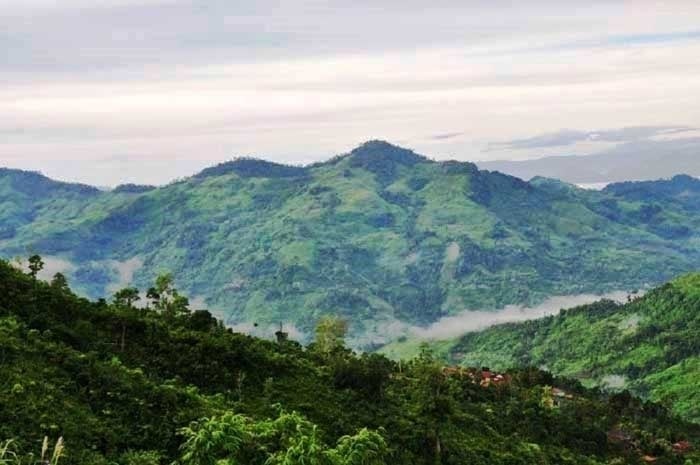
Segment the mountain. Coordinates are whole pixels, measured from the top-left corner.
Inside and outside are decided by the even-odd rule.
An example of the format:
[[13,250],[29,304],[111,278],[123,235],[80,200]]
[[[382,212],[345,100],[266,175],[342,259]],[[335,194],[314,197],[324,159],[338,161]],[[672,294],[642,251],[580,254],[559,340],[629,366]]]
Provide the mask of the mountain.
[[305,348],[281,335],[278,343],[231,332],[204,310],[191,312],[179,302],[163,300],[147,308],[134,308],[126,298],[113,304],[76,297],[61,279],[47,284],[0,262],[0,463],[11,465],[38,462],[44,436],[49,438],[49,455],[58,438],[62,438],[58,463],[69,465],[210,465],[228,463],[255,465],[319,464],[330,465],[438,464],[636,464],[644,457],[666,464],[695,463],[699,456],[700,427],[671,416],[662,406],[642,402],[628,394],[605,395],[535,369],[498,373],[442,366],[427,352],[409,363],[397,364],[375,354],[357,355],[342,347],[342,337],[324,338]]
[[691,274],[677,279],[623,305],[605,301],[564,311],[560,314],[539,320],[495,326],[482,332],[467,334],[450,346],[448,358],[467,365],[483,364],[496,369],[530,365],[544,367],[556,374],[576,378],[590,386],[606,386],[617,389],[628,389],[637,394],[672,407],[675,412],[689,419],[700,422],[700,391],[698,387],[700,370],[700,274]]
[[52,181],[38,174],[8,170],[0,171],[0,255],[9,258],[39,253],[46,263],[42,278],[61,270],[80,293],[94,298],[106,296],[131,283],[145,290],[160,272],[171,271],[179,287],[192,296],[193,305],[209,307],[231,324],[254,321],[262,331],[284,321],[307,335],[322,314],[338,314],[350,321],[353,334],[369,333],[368,344],[385,342],[389,327],[398,320],[422,325],[465,309],[495,309],[510,304],[535,304],[549,296],[627,290],[656,284],[700,267],[700,212],[694,199],[700,192],[700,181],[684,176],[650,183],[613,185],[601,192],[586,191],[560,181],[538,178],[530,182],[496,172],[478,170],[474,164],[453,161],[436,162],[411,151],[379,141],[369,141],[349,153],[324,162],[302,167],[282,165],[256,159],[239,159],[207,169],[191,177],[161,187],[129,186],[109,191]]
[[551,156],[521,161],[512,161],[506,160],[477,162],[480,169],[495,170],[525,179],[529,179],[538,176],[560,179],[570,183],[585,184],[620,182],[628,180],[649,180],[674,176],[680,172],[700,178],[700,138],[687,138],[674,140],[644,140],[626,143],[599,153],[588,155],[571,155]]

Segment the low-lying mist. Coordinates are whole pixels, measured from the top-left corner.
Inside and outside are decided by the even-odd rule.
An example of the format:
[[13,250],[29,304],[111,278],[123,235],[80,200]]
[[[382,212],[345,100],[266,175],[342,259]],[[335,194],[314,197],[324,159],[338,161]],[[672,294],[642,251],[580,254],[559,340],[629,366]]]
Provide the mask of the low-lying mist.
[[[482,330],[493,325],[530,320],[558,314],[561,310],[591,303],[603,299],[607,299],[621,302],[625,301],[629,293],[625,291],[616,291],[600,295],[584,294],[550,297],[540,304],[533,307],[510,305],[501,309],[487,310],[466,310],[456,314],[443,317],[427,326],[416,326],[388,315],[379,316],[374,320],[359,327],[351,327],[347,342],[349,346],[357,350],[369,350],[404,337],[422,340],[444,340],[458,337],[466,333]],[[113,292],[132,283],[134,275],[144,264],[139,256],[124,261],[108,260],[99,263],[115,272],[117,279],[106,287],[109,292]],[[279,328],[277,324],[256,324],[252,322],[239,322],[227,325],[235,331],[263,338],[272,339]],[[56,272],[71,273],[78,267],[62,257],[44,256],[44,268],[39,274],[39,279],[50,280]],[[303,330],[290,322],[284,322],[283,329],[291,338],[304,344],[312,342],[313,334]],[[208,306],[203,296],[192,296],[190,303],[193,309],[209,309],[218,318],[226,320],[226,312]],[[136,306],[146,306],[148,302],[145,292],[141,292],[141,300]],[[27,271],[27,263],[21,260],[16,264]]]
[[[531,307],[511,305],[495,310],[466,310],[457,314],[444,317],[426,326],[413,325],[390,316],[381,317],[365,324],[363,328],[351,327],[347,342],[348,346],[361,351],[375,349],[379,346],[395,341],[402,337],[423,340],[445,340],[458,337],[469,332],[479,331],[498,324],[530,320],[558,314],[561,310],[592,303],[604,299],[620,302],[626,301],[630,293],[625,291],[616,291],[604,294],[583,294],[563,296],[553,296],[538,305]],[[226,325],[234,331],[268,339],[274,339],[274,333],[280,329],[278,324],[238,322]],[[302,330],[290,322],[284,322],[282,330],[288,333],[290,339],[306,344],[313,341],[313,334]],[[218,318],[225,319],[225,312],[207,306],[203,298],[197,297],[191,299],[192,308],[208,308]]]
[[419,327],[413,326],[409,329],[411,334],[422,339],[448,339],[469,332],[478,331],[497,324],[530,320],[557,314],[563,309],[584,305],[603,299],[607,299],[621,302],[625,301],[629,293],[621,291],[617,291],[602,295],[585,294],[569,296],[554,296],[534,307],[527,307],[511,305],[496,311],[467,311],[451,316],[446,316],[426,327]]
[[590,294],[584,294],[564,296],[552,296],[540,304],[533,307],[510,305],[498,310],[467,310],[454,315],[446,316],[427,326],[415,326],[399,320],[390,318],[379,321],[369,327],[361,334],[353,335],[349,342],[351,346],[361,348],[371,347],[388,343],[402,337],[407,337],[425,340],[443,340],[457,337],[469,332],[479,331],[498,324],[530,320],[558,314],[561,310],[591,303],[604,299],[624,302],[629,294],[625,291],[616,291],[600,295]]

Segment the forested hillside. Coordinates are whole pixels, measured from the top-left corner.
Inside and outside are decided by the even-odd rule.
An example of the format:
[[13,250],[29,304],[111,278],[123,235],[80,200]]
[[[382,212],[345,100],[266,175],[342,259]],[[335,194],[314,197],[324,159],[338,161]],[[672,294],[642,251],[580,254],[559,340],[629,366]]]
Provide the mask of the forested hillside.
[[[605,396],[537,369],[516,370],[500,375],[481,370],[445,369],[425,350],[418,359],[398,365],[378,355],[356,355],[343,347],[343,325],[331,318],[322,319],[315,343],[306,348],[280,334],[278,343],[234,333],[203,311],[192,312],[166,275],[159,278],[151,290],[147,308],[136,308],[137,289],[122,289],[109,301],[91,301],[74,296],[62,275],[55,276],[50,284],[37,279],[42,261],[36,256],[27,275],[0,260],[0,440],[0,461],[11,464],[32,463],[27,454],[60,456],[60,464],[153,465],[157,464],[210,465],[225,463],[341,465],[426,464],[637,464],[645,456],[662,464],[684,464],[698,459],[699,427],[670,417],[663,407],[639,401],[627,394]],[[48,451],[42,454],[42,439],[49,436]]]
[[6,258],[40,253],[51,270],[65,273],[81,294],[99,299],[130,283],[145,289],[161,271],[172,271],[177,284],[196,301],[223,315],[227,323],[256,322],[261,329],[281,322],[294,324],[309,337],[320,314],[333,313],[350,320],[352,333],[375,332],[379,343],[387,332],[383,328],[399,320],[421,325],[465,309],[496,309],[508,304],[533,304],[549,296],[633,289],[661,282],[700,266],[700,202],[700,181],[682,175],[667,181],[613,185],[601,192],[586,191],[553,180],[539,179],[528,182],[495,172],[479,171],[473,163],[435,162],[410,151],[375,140],[327,162],[304,167],[285,166],[254,159],[241,159],[210,168],[192,177],[160,187],[126,185],[105,193],[92,187],[55,182],[35,173],[4,170],[0,172],[0,254]]
[[449,358],[455,362],[469,365],[481,363],[497,368],[532,365],[546,368],[556,374],[576,378],[588,385],[606,386],[616,390],[626,388],[637,394],[664,404],[686,418],[700,422],[700,338],[700,274],[690,274],[675,280],[623,305],[605,301],[564,311],[560,315],[532,321],[496,326],[482,332],[467,334],[451,347]]

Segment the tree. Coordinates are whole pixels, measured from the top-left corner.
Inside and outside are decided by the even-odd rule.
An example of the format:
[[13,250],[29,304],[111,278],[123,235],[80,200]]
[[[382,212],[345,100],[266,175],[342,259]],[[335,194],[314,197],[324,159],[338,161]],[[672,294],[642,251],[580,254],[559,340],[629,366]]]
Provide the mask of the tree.
[[29,274],[32,278],[36,279],[40,271],[43,270],[45,264],[42,259],[40,255],[36,254],[31,256],[28,260]]
[[316,425],[312,425],[307,431],[303,432],[301,430],[288,439],[288,447],[279,451],[273,455],[266,461],[266,465],[296,465],[300,464],[317,465],[345,465],[336,459],[337,456],[324,445],[320,439],[318,429]]
[[348,325],[346,321],[338,317],[332,316],[322,316],[318,323],[315,331],[316,337],[315,341],[316,349],[323,354],[328,355],[344,347]]
[[115,305],[121,328],[120,341],[120,348],[122,352],[125,351],[127,326],[127,320],[133,315],[134,303],[140,300],[139,289],[132,287],[128,287],[120,290],[114,294],[113,301]]
[[140,300],[139,289],[132,287],[128,287],[122,289],[118,291],[114,294],[113,299],[115,305],[129,308],[133,308],[134,303]]
[[382,465],[386,464],[386,457],[388,453],[388,447],[382,435],[377,432],[363,428],[356,434],[352,436],[345,436],[339,439],[338,444],[335,450],[336,462],[343,465]]
[[221,416],[202,419],[179,431],[186,439],[181,447],[182,455],[180,462],[183,465],[215,465],[222,462],[223,458],[230,458],[227,463],[234,464],[241,463],[233,459],[239,452],[247,434],[246,418],[242,416],[228,412]]
[[58,272],[53,277],[50,284],[53,288],[57,289],[63,292],[70,292],[67,279],[62,273]]
[[227,412],[222,415],[203,419],[193,423],[179,432],[186,438],[182,446],[181,465],[216,465],[221,464],[244,465],[386,465],[385,458],[388,454],[387,444],[380,433],[363,428],[355,435],[344,436],[338,440],[337,446],[333,449],[323,442],[319,428],[296,412],[289,413],[281,412],[277,418],[260,421],[253,421],[239,414]]
[[158,276],[156,279],[155,285],[148,290],[147,296],[153,303],[155,309],[163,314],[169,319],[189,313],[189,300],[184,296],[180,295],[174,285],[174,279],[171,273],[165,273]]
[[432,350],[427,343],[423,343],[418,357],[412,362],[411,373],[414,383],[410,394],[413,400],[414,414],[418,423],[422,423],[425,430],[424,435],[432,445],[432,462],[437,465],[442,462],[443,448],[442,434],[444,429],[448,427],[454,410],[454,397],[450,392],[450,379],[443,374],[441,363],[436,359]]

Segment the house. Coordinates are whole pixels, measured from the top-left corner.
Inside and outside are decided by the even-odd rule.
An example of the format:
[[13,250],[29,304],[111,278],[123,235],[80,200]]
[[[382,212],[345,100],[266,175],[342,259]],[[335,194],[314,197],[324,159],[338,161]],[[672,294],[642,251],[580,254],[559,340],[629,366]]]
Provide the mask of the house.
[[483,387],[487,387],[493,385],[501,385],[510,383],[511,378],[508,374],[502,373],[504,374],[493,372],[487,367],[483,367],[479,370],[474,368],[467,368],[455,366],[446,366],[442,368],[442,372],[445,377],[452,377],[459,376],[460,378],[467,377],[474,383]]
[[622,445],[626,448],[632,448],[636,447],[631,433],[618,427],[616,427],[608,432],[607,435],[608,442]]
[[681,441],[674,443],[672,446],[673,452],[677,454],[684,454],[688,452],[692,449],[690,442],[686,441]]
[[552,396],[554,397],[556,405],[561,405],[566,401],[575,399],[573,395],[560,388],[552,387]]
[[479,372],[480,384],[483,387],[487,387],[493,385],[499,386],[504,385],[510,383],[511,379],[510,375],[498,373],[492,371],[487,367],[482,367],[480,374]]
[[511,378],[510,375],[506,374],[497,374],[493,377],[493,381],[496,385],[507,384],[511,382]]
[[488,367],[482,367],[480,372],[479,374],[480,382],[480,386],[485,387],[487,387],[491,385],[494,381],[494,375]]
[[574,398],[575,397],[571,394],[562,389],[554,387],[552,390],[552,394],[556,397],[570,400]]

